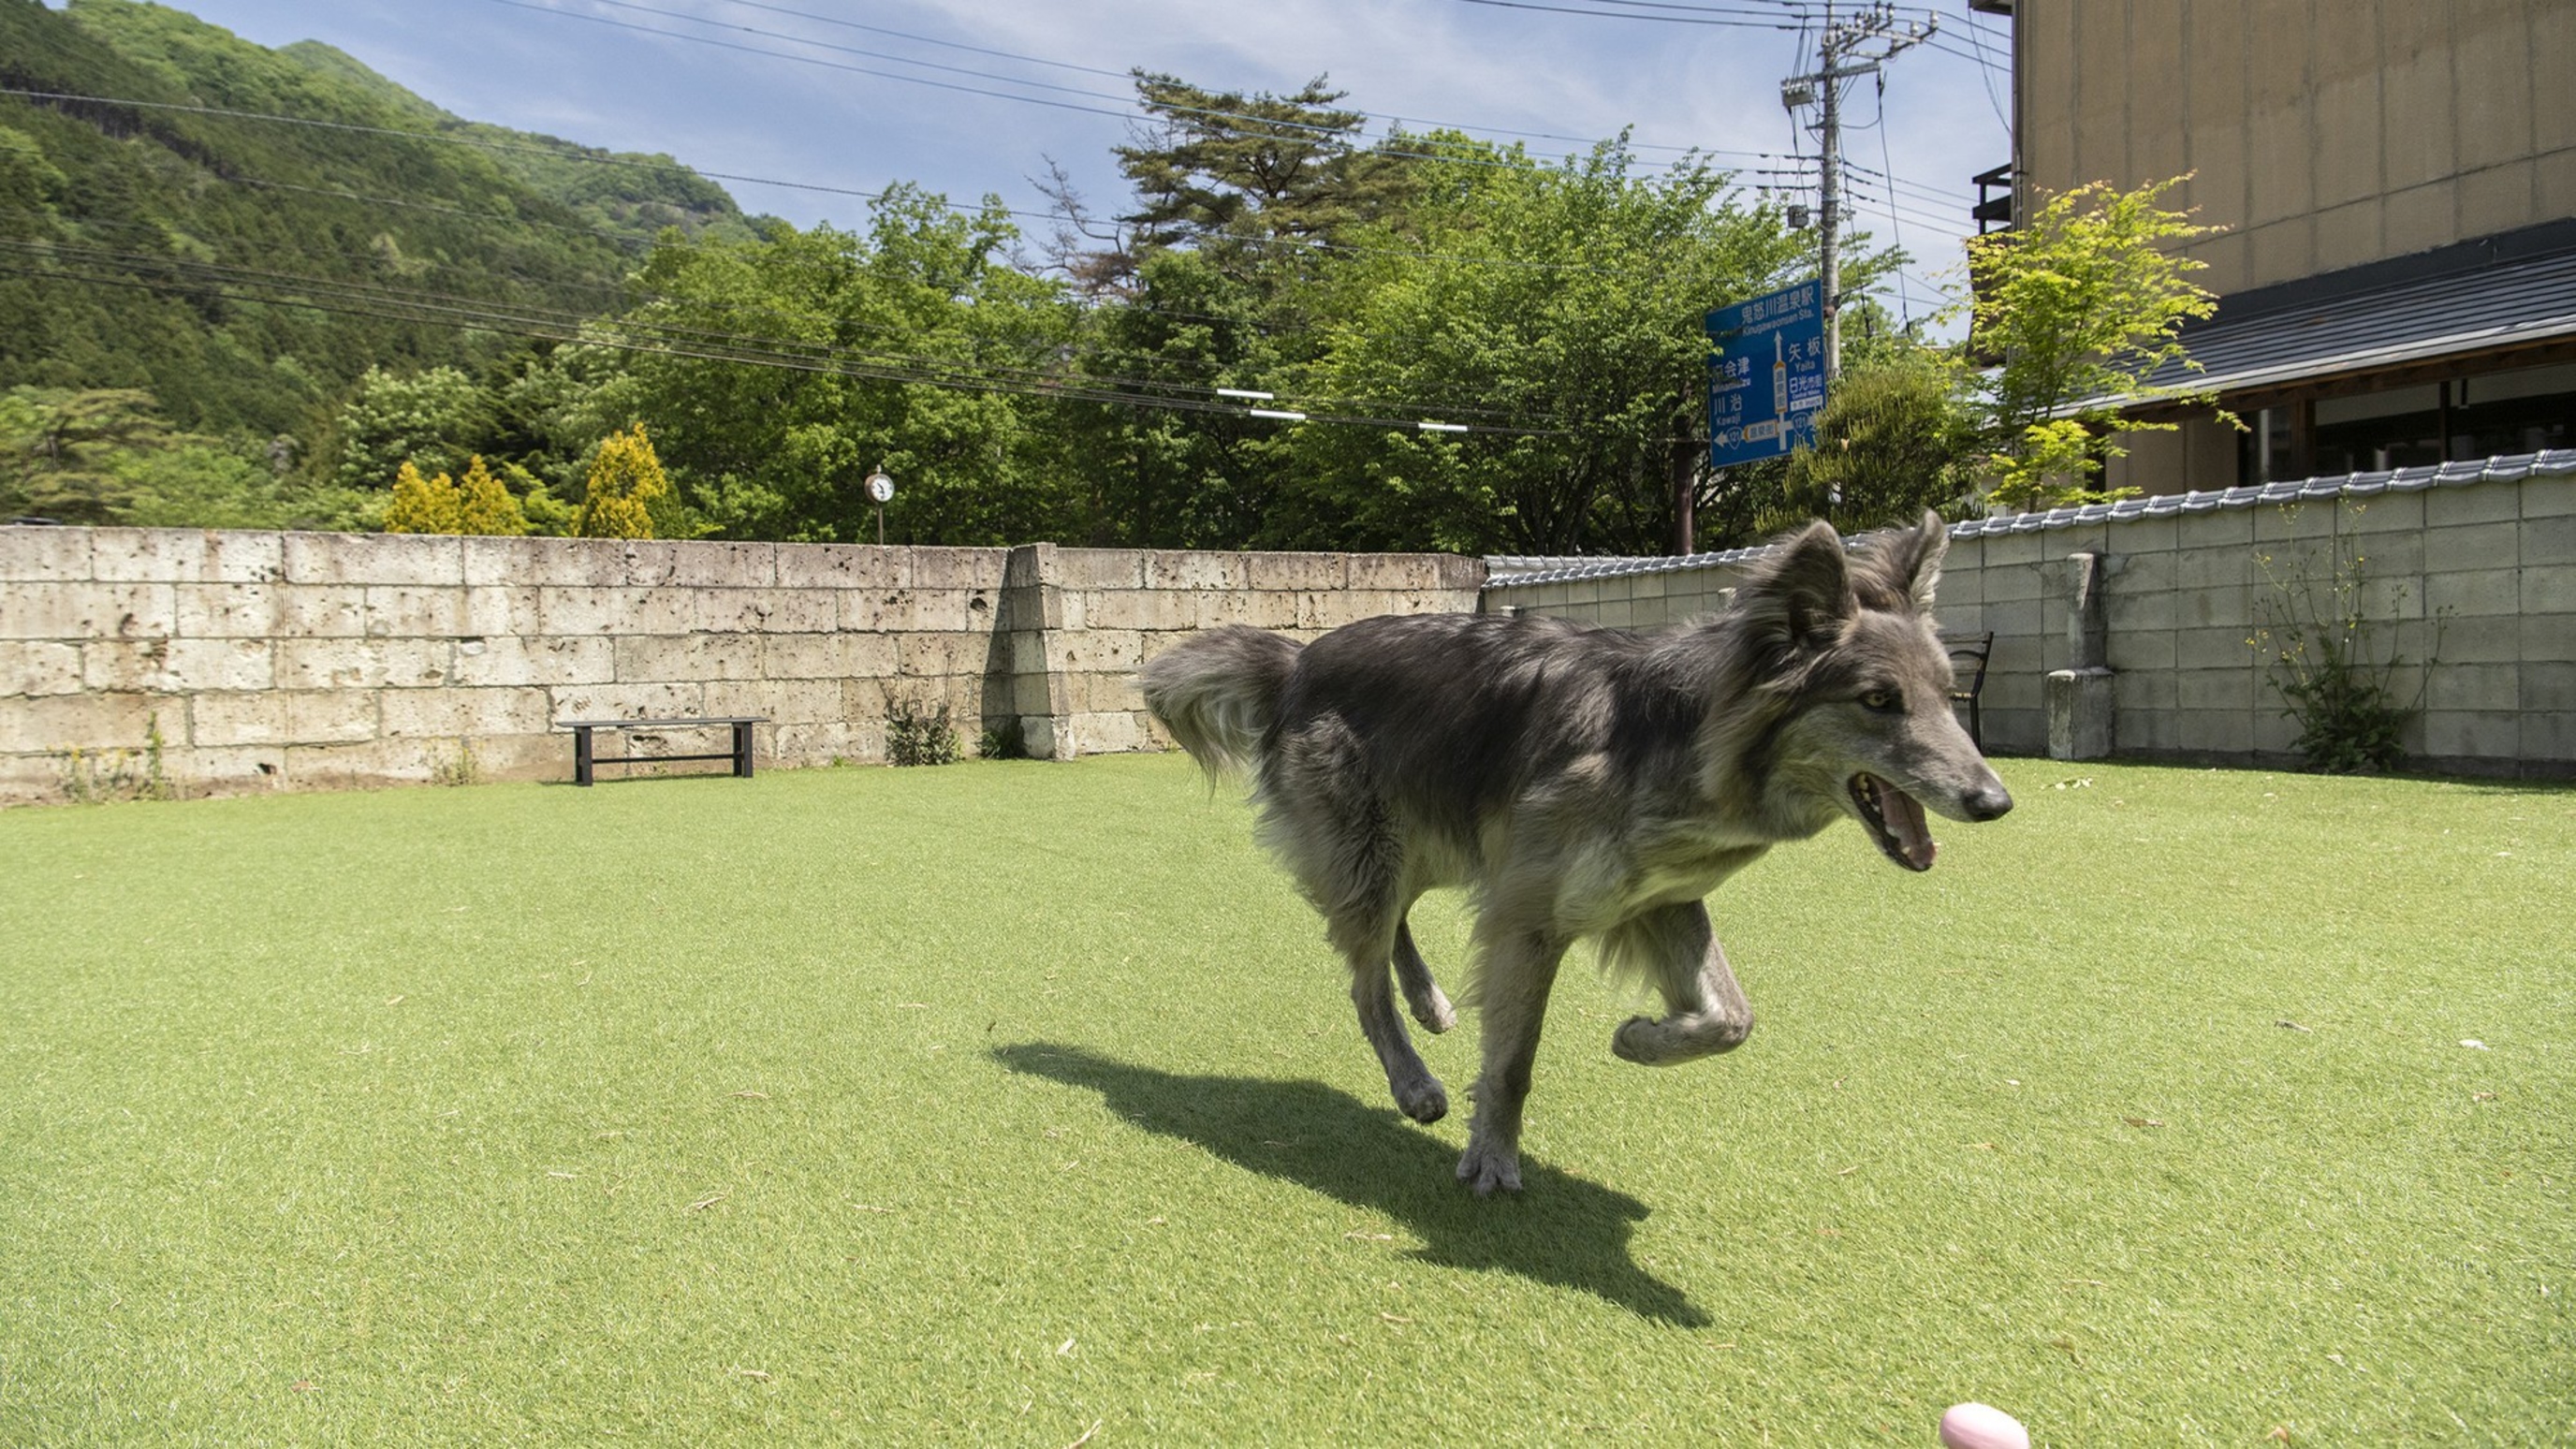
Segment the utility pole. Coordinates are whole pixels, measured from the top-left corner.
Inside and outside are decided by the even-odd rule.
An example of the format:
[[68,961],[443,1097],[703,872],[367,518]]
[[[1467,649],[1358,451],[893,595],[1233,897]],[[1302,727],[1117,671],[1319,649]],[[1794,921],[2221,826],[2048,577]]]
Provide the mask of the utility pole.
[[1898,27],[1892,5],[1880,0],[1862,7],[1858,14],[1837,20],[1833,0],[1824,0],[1818,71],[1782,82],[1783,105],[1794,114],[1802,105],[1816,104],[1821,151],[1819,224],[1820,280],[1824,318],[1826,380],[1829,386],[1840,372],[1840,312],[1843,299],[1840,272],[1841,181],[1839,92],[1843,80],[1879,73],[1883,64],[1899,53],[1930,38],[1937,31],[1938,17]]

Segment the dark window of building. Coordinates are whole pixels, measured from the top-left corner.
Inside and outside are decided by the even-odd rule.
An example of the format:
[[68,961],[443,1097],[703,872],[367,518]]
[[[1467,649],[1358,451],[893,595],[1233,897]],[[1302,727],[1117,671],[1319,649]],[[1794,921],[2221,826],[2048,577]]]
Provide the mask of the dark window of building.
[[[2363,472],[2576,447],[2576,363],[2498,372],[2261,409],[2244,416],[2248,431],[2239,435],[2239,478],[2248,483]],[[2299,434],[2303,406],[2309,417],[2304,449]]]
[[2443,384],[2429,384],[2346,397],[2319,399],[2314,405],[2315,428],[2311,454],[2313,474],[2324,476],[2436,463],[2444,460]]
[[2283,406],[2262,409],[2243,417],[2247,429],[2239,434],[2239,479],[2250,484],[2302,477],[2295,456],[2294,407]]
[[2449,456],[2457,460],[2576,447],[2576,365],[2562,365],[2477,376],[2452,383]]

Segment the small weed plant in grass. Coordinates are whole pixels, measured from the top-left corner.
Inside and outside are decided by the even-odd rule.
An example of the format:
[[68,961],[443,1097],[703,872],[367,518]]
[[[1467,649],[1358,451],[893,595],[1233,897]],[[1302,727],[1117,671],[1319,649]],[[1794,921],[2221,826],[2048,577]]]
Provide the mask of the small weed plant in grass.
[[959,734],[952,721],[951,708],[944,700],[934,707],[910,701],[897,701],[889,704],[886,731],[887,762],[904,767],[956,764],[960,756]]
[[[2332,774],[2401,769],[2406,758],[2401,732],[2419,714],[2439,635],[2416,667],[2414,697],[2401,701],[2397,679],[2408,668],[2392,640],[2388,622],[2374,615],[2367,558],[2358,540],[2339,529],[2325,544],[2324,576],[2319,578],[2315,549],[2301,550],[2284,563],[2268,552],[2256,556],[2270,590],[2257,604],[2262,624],[2249,644],[2272,655],[2265,682],[2284,700],[2284,713],[2300,727],[2293,746],[2311,768]],[[2284,515],[2295,518],[2298,504],[2284,507]],[[2386,602],[2403,603],[2402,590]],[[2351,516],[2367,505],[2350,504]]]

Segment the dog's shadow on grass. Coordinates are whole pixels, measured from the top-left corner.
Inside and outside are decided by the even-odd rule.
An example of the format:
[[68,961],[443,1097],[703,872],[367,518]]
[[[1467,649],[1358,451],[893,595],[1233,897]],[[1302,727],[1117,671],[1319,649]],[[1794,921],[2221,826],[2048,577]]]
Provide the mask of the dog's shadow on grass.
[[1398,1220],[1423,1241],[1418,1257],[1445,1266],[1510,1272],[1533,1281],[1582,1290],[1649,1318],[1695,1328],[1710,1323],[1683,1292],[1645,1272],[1629,1255],[1633,1225],[1650,1211],[1636,1199],[1524,1158],[1525,1192],[1517,1198],[1478,1199],[1454,1179],[1455,1149],[1415,1127],[1389,1107],[1372,1106],[1318,1082],[1178,1074],[1119,1061],[1075,1046],[1035,1043],[994,1048],[991,1055],[1009,1070],[1099,1092],[1110,1111],[1145,1130],[1191,1143],[1227,1161]]

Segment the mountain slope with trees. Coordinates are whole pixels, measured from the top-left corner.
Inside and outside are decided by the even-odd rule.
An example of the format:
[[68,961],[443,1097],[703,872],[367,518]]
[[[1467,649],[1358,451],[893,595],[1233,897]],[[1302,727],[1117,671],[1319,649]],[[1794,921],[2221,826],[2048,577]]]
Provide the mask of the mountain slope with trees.
[[[0,387],[146,390],[171,426],[208,434],[290,437],[302,452],[368,369],[483,368],[516,344],[379,305],[386,292],[435,299],[456,319],[486,300],[586,314],[614,307],[631,261],[663,227],[742,239],[753,231],[723,190],[659,157],[623,157],[615,167],[566,159],[565,144],[456,119],[331,48],[308,42],[272,52],[177,11],[132,0],[78,0],[59,13],[30,0],[0,0],[0,89],[131,101],[130,105],[0,94]],[[326,124],[293,126],[208,112],[284,114]]]

